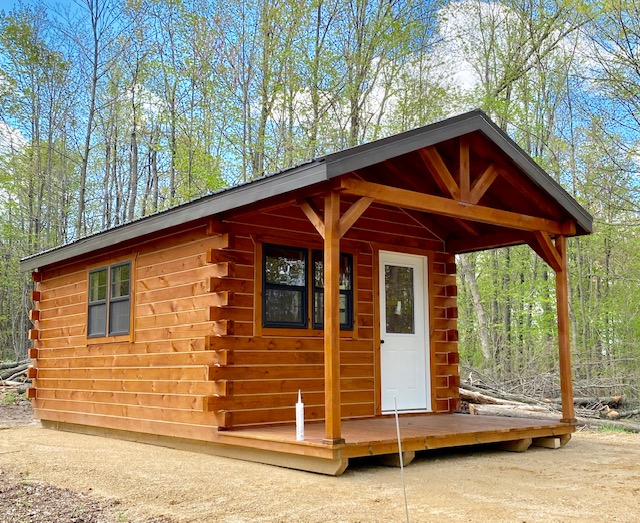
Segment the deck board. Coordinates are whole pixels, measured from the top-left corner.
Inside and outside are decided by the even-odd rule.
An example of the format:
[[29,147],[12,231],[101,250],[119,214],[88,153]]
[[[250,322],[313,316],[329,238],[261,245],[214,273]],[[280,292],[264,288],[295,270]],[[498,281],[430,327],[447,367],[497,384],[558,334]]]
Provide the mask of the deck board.
[[[570,434],[576,429],[573,425],[556,421],[484,416],[472,416],[464,414],[440,414],[436,415],[413,415],[400,417],[400,429],[403,450],[422,450],[517,440],[525,438],[537,438]],[[395,420],[392,416],[375,418],[342,421],[342,433],[345,443],[340,445],[327,445],[323,443],[324,427],[323,422],[310,422],[305,425],[305,440],[301,442],[295,441],[295,428],[293,424],[232,430],[218,433],[220,441],[232,445],[250,445],[260,441],[265,448],[301,455],[311,454],[322,455],[325,448],[327,457],[356,457],[397,452],[397,440]]]

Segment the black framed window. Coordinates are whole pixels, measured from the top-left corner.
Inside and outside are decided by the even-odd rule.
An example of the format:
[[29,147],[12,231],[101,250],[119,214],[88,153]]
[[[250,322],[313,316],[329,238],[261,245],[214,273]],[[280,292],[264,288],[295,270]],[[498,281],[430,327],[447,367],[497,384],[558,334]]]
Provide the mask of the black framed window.
[[284,327],[305,328],[307,324],[307,259],[308,255],[306,249],[273,245],[265,245],[263,249],[263,326],[268,327]]
[[[353,328],[353,256],[345,253],[340,253],[340,279],[339,283],[340,293],[340,327],[344,330],[349,330]],[[324,255],[323,251],[313,251],[313,327],[320,329],[324,327]]]
[[[263,327],[282,327],[307,328],[309,324],[308,312],[309,295],[311,295],[311,322],[314,329],[322,329],[324,325],[324,274],[323,251],[312,251],[302,248],[274,245],[263,245]],[[340,329],[349,330],[353,328],[353,255],[340,253]],[[309,254],[312,261],[310,270],[308,263]]]
[[88,337],[95,337],[129,334],[130,324],[130,295],[131,265],[129,261],[89,271]]

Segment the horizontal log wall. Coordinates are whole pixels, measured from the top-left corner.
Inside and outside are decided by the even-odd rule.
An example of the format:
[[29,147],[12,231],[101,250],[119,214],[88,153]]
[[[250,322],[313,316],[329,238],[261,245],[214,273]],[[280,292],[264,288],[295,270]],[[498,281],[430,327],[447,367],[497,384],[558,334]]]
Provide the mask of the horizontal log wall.
[[[35,412],[39,419],[155,433],[164,435],[214,440],[212,429],[216,424],[216,416],[205,408],[205,398],[225,391],[208,378],[214,355],[207,349],[207,339],[222,327],[211,320],[211,309],[220,299],[211,293],[212,280],[226,276],[207,260],[210,250],[228,248],[228,239],[221,235],[207,235],[204,222],[198,227],[162,238],[149,239],[146,243],[73,265],[43,271],[41,282],[37,283],[35,309],[38,313],[34,326],[39,336],[34,342]],[[112,264],[114,259],[132,260],[133,331],[130,335],[94,340],[86,338],[88,267]],[[245,246],[252,250],[251,240],[245,237]]]
[[[44,271],[34,293],[35,306],[33,335],[35,361],[36,415],[41,419],[210,440],[215,439],[214,427],[225,428],[294,421],[298,389],[302,391],[307,421],[324,417],[324,354],[322,330],[262,330],[255,305],[262,292],[254,277],[261,268],[255,266],[263,242],[322,249],[322,239],[301,210],[294,204],[280,209],[230,218],[223,223],[209,222],[85,262]],[[385,249],[438,251],[443,244],[407,214],[385,206],[372,205],[343,238],[340,248],[354,255],[355,328],[344,334],[341,344],[342,417],[370,417],[379,412],[379,386],[376,382],[377,301],[374,297],[374,244],[383,245]],[[450,412],[456,409],[458,376],[455,269],[453,256],[438,252],[432,261],[432,344],[434,411]],[[128,338],[86,340],[87,307],[87,267],[110,263],[115,257],[133,260],[133,331]]]
[[[288,422],[295,421],[295,404],[300,389],[305,405],[305,420],[319,420],[324,418],[324,357],[323,332],[311,329],[261,329],[261,317],[254,318],[262,335],[254,338],[246,329],[238,329],[238,322],[249,318],[243,312],[234,308],[221,306],[213,309],[215,318],[233,322],[233,336],[211,336],[209,346],[217,361],[210,371],[210,377],[215,383],[225,384],[225,393],[208,397],[205,407],[216,414],[220,428]],[[375,385],[374,381],[372,252],[369,243],[351,241],[342,246],[354,255],[355,291],[355,327],[342,342],[341,388],[342,392],[342,414],[346,417],[365,417],[375,415]],[[234,237],[250,234],[256,244],[271,243],[315,249],[323,249],[322,240],[313,226],[297,206],[292,205],[272,212],[249,214],[229,221],[227,231]],[[230,251],[220,251],[211,254],[210,262],[217,265],[238,263],[249,264],[249,258],[240,258]],[[257,301],[261,299],[261,288],[255,288]],[[253,259],[260,256],[259,248],[253,255]],[[216,286],[216,291],[223,292],[223,286]],[[256,270],[261,271],[261,259]],[[226,287],[233,295],[234,290]]]
[[[305,405],[305,420],[324,419],[324,352],[322,332],[291,329],[279,335],[266,329],[259,338],[245,337],[234,329],[235,337],[213,337],[208,341],[216,356],[216,364],[211,370],[211,380],[226,384],[225,393],[208,398],[206,408],[217,413],[219,426],[228,428],[241,426],[295,421],[294,405],[300,389]],[[346,418],[369,417],[379,412],[379,389],[376,385],[376,368],[378,355],[374,345],[378,328],[375,324],[377,302],[374,298],[374,243],[384,244],[388,248],[431,251],[441,249],[442,242],[436,239],[422,226],[405,213],[388,207],[373,205],[352,227],[341,242],[341,250],[354,253],[355,291],[355,328],[353,333],[344,333],[341,342],[341,390],[342,416]],[[455,264],[452,256],[439,252],[432,264],[435,295],[433,301],[433,338],[430,350],[435,369],[433,407],[436,412],[453,412],[457,407],[457,346]],[[228,231],[232,234],[252,234],[256,242],[272,243],[322,249],[323,243],[315,228],[296,205],[266,212],[251,214],[231,220]],[[218,317],[234,321],[234,316],[221,307]],[[221,251],[215,263],[233,262]],[[350,202],[344,202],[342,212],[348,208]]]

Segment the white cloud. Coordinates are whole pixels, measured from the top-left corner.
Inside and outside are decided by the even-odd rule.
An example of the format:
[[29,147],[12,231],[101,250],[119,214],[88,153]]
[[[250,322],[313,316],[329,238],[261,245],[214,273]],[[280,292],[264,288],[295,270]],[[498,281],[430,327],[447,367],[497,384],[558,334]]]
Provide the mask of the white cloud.
[[19,151],[25,147],[27,143],[27,141],[20,131],[10,126],[4,122],[0,121],[0,155],[5,155],[14,152]]

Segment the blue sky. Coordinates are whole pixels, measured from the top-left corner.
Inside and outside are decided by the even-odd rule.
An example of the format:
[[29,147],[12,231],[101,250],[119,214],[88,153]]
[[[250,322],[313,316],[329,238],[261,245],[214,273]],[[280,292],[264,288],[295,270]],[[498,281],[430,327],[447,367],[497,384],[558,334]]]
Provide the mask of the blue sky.
[[[19,0],[0,0],[0,10],[8,11],[21,3],[28,5],[32,5],[38,3],[40,3],[35,0],[22,0],[22,2]],[[41,3],[52,7],[57,5],[66,6],[72,6],[78,4],[72,0],[46,0]],[[81,1],[83,0],[76,0]]]

